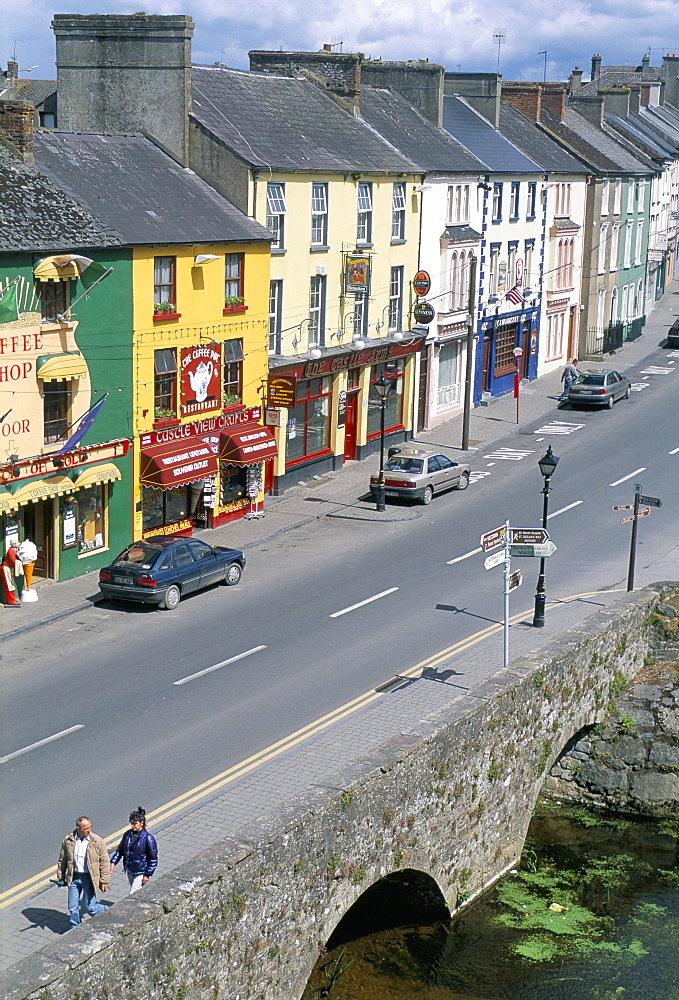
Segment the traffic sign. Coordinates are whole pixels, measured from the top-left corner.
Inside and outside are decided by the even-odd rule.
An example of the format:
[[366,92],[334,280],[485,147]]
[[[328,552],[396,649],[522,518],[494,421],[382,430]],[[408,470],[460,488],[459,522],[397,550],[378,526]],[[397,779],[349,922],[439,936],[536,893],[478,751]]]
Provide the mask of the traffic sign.
[[640,508],[636,516],[633,514],[620,519],[620,523],[624,523],[632,521],[641,517],[649,516],[650,510],[647,506],[643,508]]
[[511,549],[511,557],[524,557],[543,558],[551,556],[558,548],[551,539],[541,544],[526,544],[516,545],[512,544]]
[[536,528],[516,527],[511,529],[511,540],[512,544],[539,544],[544,543],[549,540],[550,536],[545,528]]
[[484,551],[489,551],[496,547],[504,542],[505,529],[503,525],[493,530],[483,534],[480,539],[480,543]]
[[614,511],[625,510],[632,510],[634,506],[633,504],[628,504],[624,505],[615,505],[610,508]]
[[639,503],[648,505],[654,507],[658,507],[662,506],[662,501],[658,498],[641,495],[639,497]]
[[484,560],[484,569],[489,570],[505,562],[505,552],[504,550],[493,553]]
[[519,570],[510,575],[509,580],[509,590],[510,592],[520,586],[522,582],[522,572]]

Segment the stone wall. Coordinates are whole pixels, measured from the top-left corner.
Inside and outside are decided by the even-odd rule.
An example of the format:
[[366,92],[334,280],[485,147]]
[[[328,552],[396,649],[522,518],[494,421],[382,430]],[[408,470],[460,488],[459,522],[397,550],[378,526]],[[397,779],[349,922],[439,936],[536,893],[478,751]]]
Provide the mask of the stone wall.
[[540,655],[523,656],[465,696],[453,696],[444,710],[386,741],[323,784],[313,784],[281,810],[252,823],[177,870],[155,879],[142,891],[10,969],[4,985],[5,1000],[133,1000],[298,1000],[318,957],[344,915],[368,888],[397,872],[415,871],[414,883],[430,882],[433,892],[451,911],[483,890],[517,862],[543,778],[564,744],[585,726],[601,719],[612,695],[642,667],[652,639],[650,616],[658,595],[647,591],[628,595],[543,648]]
[[676,598],[659,604],[654,616],[655,638],[648,651],[645,665],[636,675],[631,686],[616,697],[604,721],[576,735],[553,766],[544,791],[564,798],[575,799],[588,805],[632,814],[676,817],[679,811],[679,603]]

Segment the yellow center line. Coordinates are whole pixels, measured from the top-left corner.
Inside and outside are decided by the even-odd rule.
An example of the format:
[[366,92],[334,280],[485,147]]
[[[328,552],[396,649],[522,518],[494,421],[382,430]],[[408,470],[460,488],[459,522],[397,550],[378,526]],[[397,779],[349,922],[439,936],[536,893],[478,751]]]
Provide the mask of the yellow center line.
[[[148,814],[147,819],[149,823],[165,821],[179,812],[227,786],[281,755],[386,696],[389,692],[372,689],[361,695],[215,776],[198,785]],[[464,652],[502,630],[504,623],[493,623],[465,639],[459,641],[427,658],[397,675],[398,678],[412,678]],[[37,874],[0,894],[0,910],[6,909],[44,884],[56,872],[54,866]],[[601,591],[591,591],[550,603],[546,606],[552,610],[560,605],[596,596]],[[105,845],[110,848],[117,845],[127,826],[105,837]],[[511,616],[510,623],[516,623],[531,613],[530,609]],[[617,593],[612,590],[605,593]]]

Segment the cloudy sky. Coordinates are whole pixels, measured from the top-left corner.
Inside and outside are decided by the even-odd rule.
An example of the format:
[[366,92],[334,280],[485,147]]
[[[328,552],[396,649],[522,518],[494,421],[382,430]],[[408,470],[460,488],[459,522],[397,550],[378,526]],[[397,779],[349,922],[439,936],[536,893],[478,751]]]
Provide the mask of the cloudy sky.
[[511,6],[484,0],[364,0],[352,7],[337,0],[252,0],[239,3],[226,0],[76,0],[56,6],[42,0],[0,0],[3,11],[0,28],[0,58],[3,68],[15,52],[23,77],[54,79],[54,40],[50,25],[53,13],[128,13],[143,9],[148,13],[192,15],[196,25],[192,61],[202,63],[221,61],[234,68],[248,68],[248,49],[318,50],[325,42],[336,46],[336,51],[362,52],[368,57],[400,60],[426,58],[453,71],[494,72],[498,66],[505,79],[540,79],[563,80],[576,64],[585,69],[584,80],[588,79],[592,53],[600,52],[605,64],[637,64],[645,52],[650,53],[652,65],[659,65],[665,52],[679,52],[679,3],[675,0],[637,0],[632,4],[611,0],[559,3],[554,0],[526,0]]

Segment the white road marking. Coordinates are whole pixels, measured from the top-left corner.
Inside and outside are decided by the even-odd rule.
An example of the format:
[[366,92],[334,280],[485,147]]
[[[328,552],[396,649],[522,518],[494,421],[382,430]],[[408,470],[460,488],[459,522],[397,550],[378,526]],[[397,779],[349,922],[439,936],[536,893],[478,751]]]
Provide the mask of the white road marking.
[[26,753],[32,750],[52,742],[85,727],[79,724],[51,736],[21,749],[1,758],[0,756],[0,764],[5,763],[10,760]]
[[481,479],[491,475],[491,472],[477,471],[472,471],[470,474],[470,484],[471,484]]
[[487,459],[495,459],[517,461],[521,460],[530,455],[534,454],[534,450],[506,448],[501,448],[496,451],[485,456]]
[[548,515],[548,520],[581,504],[585,501],[580,500],[572,503]]
[[487,467],[491,467],[495,465],[497,463],[493,462],[489,462],[488,464],[487,462]]
[[447,561],[447,565],[453,565],[481,552],[483,548],[479,547],[470,551],[463,555]]
[[652,374],[667,374],[671,373],[675,370],[669,367],[649,366],[648,368],[641,371],[640,374],[644,375],[645,374],[651,375]]
[[632,478],[642,472],[646,471],[646,467],[641,467],[633,472],[618,480],[609,484],[610,488],[616,486]]
[[646,388],[651,384],[649,382],[641,381],[643,382],[631,383],[631,391],[641,391]]
[[679,453],[679,448],[677,448],[669,452],[670,455],[673,455]]
[[330,614],[330,618],[337,618],[345,614],[364,606],[399,590],[399,587],[394,587],[371,597],[363,601],[346,608],[340,611]]
[[584,427],[586,425],[554,420],[545,425],[532,433],[537,434],[543,434],[568,435]]
[[205,669],[174,682],[172,685],[179,686],[217,670],[221,668],[267,648],[267,645],[260,645],[251,649]]

